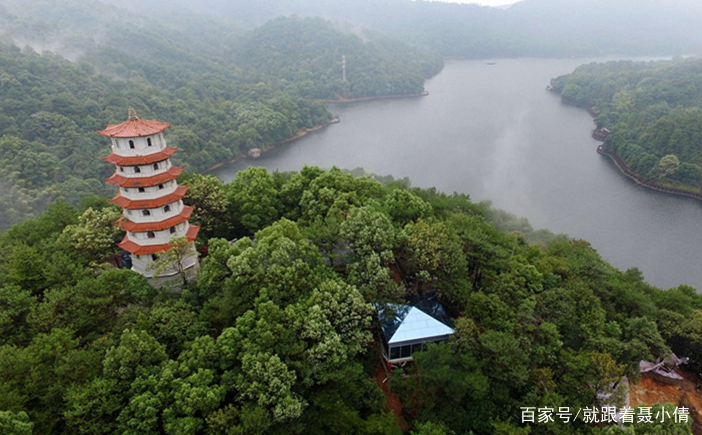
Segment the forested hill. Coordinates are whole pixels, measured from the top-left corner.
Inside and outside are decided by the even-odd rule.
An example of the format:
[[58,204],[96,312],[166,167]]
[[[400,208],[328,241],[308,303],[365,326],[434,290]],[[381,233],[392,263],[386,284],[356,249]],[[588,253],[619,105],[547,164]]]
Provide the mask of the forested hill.
[[[87,198],[79,209],[56,202],[40,217],[22,222],[0,236],[0,431],[3,435],[134,434],[200,435],[333,434],[402,435],[404,425],[412,435],[575,434],[583,435],[690,434],[690,422],[676,425],[672,417],[624,427],[556,419],[552,423],[522,424],[522,407],[585,409],[621,403],[610,387],[627,375],[635,383],[641,359],[650,360],[674,352],[691,358],[688,367],[694,372],[702,371],[702,297],[686,285],[665,291],[646,285],[637,269],[620,272],[602,260],[586,242],[557,237],[539,246],[528,243],[522,233],[502,231],[489,222],[494,212],[462,195],[444,195],[433,189],[412,189],[397,180],[384,185],[369,177],[356,177],[336,169],[303,168],[299,173],[274,174],[252,166],[225,186],[213,176],[192,175],[183,181],[190,186],[185,202],[196,206],[195,222],[202,225],[199,243],[208,243],[208,255],[202,259],[198,279],[185,285],[181,294],[152,287],[142,275],[103,263],[115,253],[116,226],[112,224],[121,211],[101,198]],[[414,354],[415,361],[385,380],[373,304],[434,293],[452,316],[455,333],[448,341]],[[391,386],[400,420],[386,408],[381,386]],[[651,417],[664,411],[654,406]]]
[[[422,92],[425,78],[438,72],[443,65],[441,57],[426,50],[405,47],[401,44],[377,33],[367,32],[363,35],[368,41],[354,34],[339,31],[329,22],[316,18],[282,17],[271,21],[258,28],[242,41],[234,55],[237,64],[244,69],[244,77],[260,77],[265,81],[275,79],[283,82],[286,90],[308,96],[327,99],[350,98],[379,95],[414,94]],[[342,59],[346,61],[346,81],[344,81]]]
[[390,0],[213,0],[206,2],[195,0],[155,0],[147,2],[136,0],[108,0],[118,5],[152,13],[176,10],[216,15],[221,20],[261,23],[280,15],[320,16],[335,21],[346,22],[383,32],[413,44],[426,46],[446,56],[478,57],[519,56],[591,56],[607,54],[664,54],[669,55],[698,53],[702,51],[702,35],[698,30],[702,17],[702,3],[690,0],[644,1],[638,0],[523,0],[504,10],[468,4],[457,4],[434,1]]
[[594,108],[599,115],[594,119],[597,125],[612,130],[605,142],[606,147],[620,156],[634,173],[663,187],[670,187],[698,193],[702,191],[702,95],[702,57],[684,59],[680,58],[670,61],[640,62],[624,61],[585,65],[576,69],[573,73],[553,79],[550,85],[569,101]]
[[[28,216],[33,216],[58,197],[76,205],[84,195],[114,193],[102,180],[113,170],[99,158],[109,153],[109,144],[94,131],[125,120],[127,107],[133,106],[141,118],[173,123],[167,132],[167,140],[181,150],[175,157],[175,164],[184,164],[189,171],[199,171],[257,147],[262,148],[297,134],[302,129],[327,123],[332,116],[322,98],[422,92],[424,78],[442,67],[440,57],[379,36],[364,40],[319,19],[281,19],[252,32],[239,25],[221,23],[205,16],[141,15],[95,1],[75,0],[56,2],[1,0],[0,5],[0,95],[0,231]],[[342,83],[341,54],[348,56],[348,83]],[[285,43],[285,49],[277,52],[269,42]],[[281,28],[309,38],[298,38],[279,32]],[[272,69],[267,62],[276,59],[283,70]]]

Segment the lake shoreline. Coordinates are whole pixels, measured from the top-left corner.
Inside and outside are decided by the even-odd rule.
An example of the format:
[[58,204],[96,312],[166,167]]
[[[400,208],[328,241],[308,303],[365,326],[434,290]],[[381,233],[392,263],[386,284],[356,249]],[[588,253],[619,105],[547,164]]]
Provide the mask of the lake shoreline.
[[[596,152],[601,155],[604,155],[610,158],[621,174],[630,179],[640,186],[662,193],[696,199],[702,201],[702,193],[696,193],[670,187],[661,186],[634,173],[617,153],[608,149],[602,144],[597,147]],[[561,101],[566,104],[575,106],[586,110],[593,118],[597,116],[597,111],[595,107],[580,104],[561,95]],[[601,130],[597,127],[593,132],[592,137],[597,140],[603,141],[605,137],[596,134]],[[555,90],[547,88],[548,91],[557,92]]]
[[336,99],[330,99],[326,100],[327,103],[334,104],[344,104],[358,102],[363,101],[367,101],[387,99],[391,99],[412,98],[423,97],[429,95],[428,91],[424,91],[420,93],[408,94],[395,94],[385,95],[371,96],[352,98],[348,98],[340,97]]
[[[329,104],[348,104],[358,102],[387,99],[393,99],[414,98],[428,96],[429,94],[426,90],[420,93],[408,94],[396,94],[350,98],[339,97],[338,99],[328,100],[324,100]],[[299,139],[313,132],[318,131],[329,126],[340,122],[339,117],[334,117],[326,123],[309,128],[302,127],[295,135],[272,144],[260,150],[261,154],[268,152],[276,147]],[[221,161],[199,172],[206,174],[228,164],[233,164],[250,157],[255,158],[246,153],[243,153],[232,159]]]
[[[691,268],[685,258],[695,258],[702,243],[702,234],[698,230],[702,209],[697,201],[643,190],[618,173],[607,157],[592,153],[600,143],[588,136],[594,128],[593,119],[582,110],[561,106],[560,98],[543,90],[551,77],[571,71],[582,63],[582,59],[502,59],[492,67],[475,60],[450,62],[442,73],[426,85],[431,97],[424,99],[403,99],[335,105],[329,110],[343,121],[332,128],[277,148],[258,159],[245,160],[210,172],[226,183],[249,165],[264,167],[271,172],[299,171],[306,165],[322,167],[363,168],[367,171],[400,179],[407,177],[413,186],[467,194],[475,201],[489,200],[497,207],[527,218],[534,228],[547,228],[554,233],[586,240],[605,258],[622,271],[637,266],[650,284],[663,288],[685,284],[702,289],[702,270]],[[523,103],[515,104],[515,94]]]
[[[339,117],[332,117],[327,123],[314,126],[309,128],[305,127],[301,128],[295,135],[274,143],[260,150],[261,154],[268,152],[278,146],[295,141],[306,136],[311,133],[318,131],[329,126],[340,122]],[[255,158],[246,153],[243,153],[232,159],[221,161],[199,172],[206,174],[227,164],[232,164],[250,157]]]
[[699,194],[678,189],[660,186],[641,177],[632,172],[618,154],[605,148],[604,144],[597,146],[597,152],[602,155],[609,157],[622,174],[639,185],[663,193],[687,197],[697,199],[702,201],[702,194]]

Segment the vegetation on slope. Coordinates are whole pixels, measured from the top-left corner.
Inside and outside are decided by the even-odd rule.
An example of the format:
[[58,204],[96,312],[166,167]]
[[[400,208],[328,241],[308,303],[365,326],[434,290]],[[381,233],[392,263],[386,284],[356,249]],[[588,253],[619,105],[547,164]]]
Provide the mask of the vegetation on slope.
[[[699,3],[686,0],[672,0],[664,2],[621,0],[614,2],[607,0],[523,0],[506,9],[433,1],[387,0],[290,0],[283,2],[272,0],[215,0],[205,3],[195,0],[182,0],[177,3],[177,10],[208,14],[222,20],[237,20],[259,24],[282,15],[317,16],[381,32],[414,45],[426,47],[445,56],[457,56],[473,58],[531,56],[597,56],[605,54],[620,55],[667,55],[696,53],[702,49],[702,37],[698,30],[698,24],[702,18],[702,7]],[[136,0],[109,0],[113,3],[156,14],[175,9],[172,2],[165,0],[154,0],[147,3]]]
[[[338,95],[361,96],[422,91],[424,74],[441,66],[440,58],[382,39],[373,45],[341,32],[322,20],[280,19],[256,31],[240,46],[238,27],[214,25],[211,33],[196,33],[190,26],[180,31],[165,25],[159,16],[150,21],[98,3],[92,9],[86,1],[75,0],[44,8],[38,1],[16,6],[12,1],[5,12],[0,7],[0,19],[18,42],[53,48],[76,59],[75,63],[51,52],[37,53],[33,49],[0,42],[0,181],[0,231],[42,210],[56,198],[76,205],[83,196],[110,192],[102,181],[112,169],[98,158],[109,153],[109,145],[95,131],[124,120],[127,107],[132,106],[143,119],[157,118],[174,124],[167,132],[167,140],[181,150],[175,157],[175,164],[184,164],[191,171],[201,171],[221,161],[232,159],[252,148],[262,148],[297,134],[300,129],[326,124],[332,117],[322,99]],[[341,69],[333,79],[329,70],[317,66],[319,60],[340,62],[342,50],[349,58],[349,83],[341,87]],[[286,66],[275,75],[266,62],[274,58],[269,39],[285,41],[285,51],[278,53]],[[296,34],[309,34],[307,39],[281,34],[280,27]],[[325,33],[319,45],[307,46],[312,40],[321,37],[320,32]],[[222,37],[217,46],[212,46],[212,35]],[[85,38],[86,29],[93,32],[93,39]],[[398,64],[407,64],[401,72]]]
[[[397,42],[381,36],[366,34],[367,41],[353,34],[340,32],[331,23],[318,18],[281,18],[271,21],[256,29],[241,44],[235,54],[236,64],[244,69],[244,76],[251,80],[258,76],[262,81],[276,80],[289,92],[315,98],[334,99],[339,97],[350,98],[369,96],[401,94],[416,94],[423,91],[424,79],[440,70],[444,63],[438,55],[416,49],[410,49]],[[346,82],[343,75],[342,57],[346,59]]]
[[[427,347],[406,377],[394,376],[388,381],[403,403],[403,416],[415,434],[579,433],[606,434],[626,433],[617,426],[603,428],[581,422],[523,426],[520,406],[596,406],[598,393],[625,374],[636,380],[639,360],[668,354],[671,349],[689,357],[692,370],[702,369],[702,297],[685,285],[665,292],[645,284],[637,270],[621,272],[604,262],[586,242],[558,237],[541,246],[528,244],[522,234],[498,231],[485,217],[491,213],[462,195],[450,196],[392,181],[385,186],[370,178],[306,166],[300,173],[270,174],[263,168],[248,168],[226,186],[212,176],[190,175],[187,202],[199,206],[202,242],[209,246],[196,282],[189,283],[180,295],[152,287],[141,275],[99,263],[114,254],[114,244],[98,242],[120,238],[109,221],[115,209],[101,198],[86,199],[79,210],[59,201],[38,218],[18,224],[0,236],[0,424],[11,424],[22,433],[65,434],[210,434],[327,433],[402,434],[395,417],[383,406],[384,397],[373,377],[381,363],[372,303],[435,291],[453,317],[456,332],[447,343]],[[689,424],[675,429],[668,423],[637,426],[636,433],[687,433]],[[391,269],[403,271],[401,284],[392,278]]]
[[688,58],[669,61],[644,62],[622,61],[585,65],[576,69],[573,73],[553,79],[550,85],[567,100],[588,107],[593,107],[598,114],[595,120],[598,127],[607,127],[611,132],[605,142],[605,147],[620,156],[634,173],[657,184],[700,192],[702,187],[702,148],[699,141],[702,125],[702,58]]

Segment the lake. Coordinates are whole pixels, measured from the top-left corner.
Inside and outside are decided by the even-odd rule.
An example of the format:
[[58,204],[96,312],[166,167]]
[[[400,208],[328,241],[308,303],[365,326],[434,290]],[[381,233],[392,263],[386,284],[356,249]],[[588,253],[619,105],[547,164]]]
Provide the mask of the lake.
[[427,97],[371,101],[329,106],[341,122],[265,154],[259,159],[247,159],[212,171],[226,183],[240,170],[252,165],[264,166],[272,171],[297,171],[307,164],[327,168],[334,166],[350,169],[361,167],[376,174],[410,178],[414,186],[435,187],[443,191],[468,193],[473,201],[490,200],[494,206],[527,218],[535,229],[543,228],[588,241],[608,262],[623,270],[636,266],[651,284],[664,288],[687,284],[702,290],[702,273],[698,248],[702,243],[702,203],[692,199],[669,196],[641,188],[620,174],[607,158],[596,153],[597,142],[590,135],[595,124],[584,109],[562,104],[559,96],[545,90],[550,78],[570,72],[579,65],[593,60],[573,59],[505,59],[488,66],[485,61],[449,61],[441,73],[426,82]]

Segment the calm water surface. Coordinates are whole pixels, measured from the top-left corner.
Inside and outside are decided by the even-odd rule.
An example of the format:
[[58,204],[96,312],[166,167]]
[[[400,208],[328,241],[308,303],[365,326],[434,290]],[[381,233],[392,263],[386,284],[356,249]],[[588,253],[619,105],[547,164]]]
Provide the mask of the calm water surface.
[[589,241],[605,259],[620,269],[639,267],[648,282],[664,289],[686,283],[702,290],[702,270],[698,248],[702,245],[702,203],[693,200],[668,196],[640,188],[619,174],[606,158],[594,152],[598,142],[591,138],[592,119],[584,110],[561,104],[559,97],[544,90],[550,78],[567,73],[589,59],[513,59],[488,65],[483,61],[449,61],[442,73],[425,83],[430,95],[422,98],[374,101],[330,106],[341,122],[262,156],[220,168],[214,173],[227,183],[240,170],[250,165],[264,166],[272,171],[297,171],[306,164],[324,167],[363,168],[370,172],[410,178],[414,186],[435,187],[443,191],[468,193],[474,201],[490,200],[497,207],[528,218],[534,228],[542,228]]

